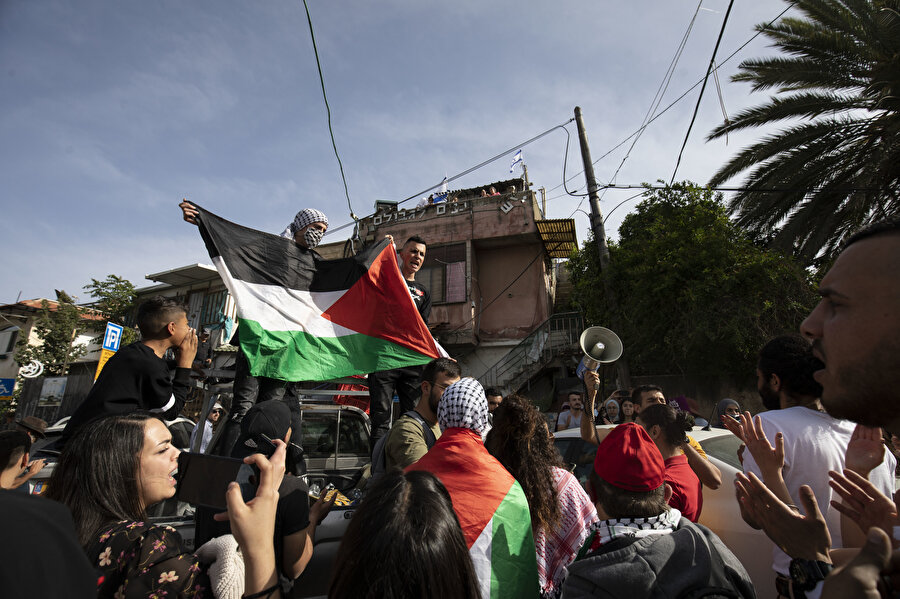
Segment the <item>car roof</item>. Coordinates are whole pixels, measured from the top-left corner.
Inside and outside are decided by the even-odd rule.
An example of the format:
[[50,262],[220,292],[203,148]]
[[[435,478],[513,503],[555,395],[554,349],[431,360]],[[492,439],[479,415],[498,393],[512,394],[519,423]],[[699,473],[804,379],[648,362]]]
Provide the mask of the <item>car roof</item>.
[[[723,436],[731,435],[732,433],[726,429],[719,429],[715,428],[708,430],[696,426],[690,431],[689,435],[699,442],[718,437]],[[580,438],[580,428],[573,428],[557,432],[553,434],[554,438]],[[597,428],[606,429],[614,428],[617,425],[598,425]]]

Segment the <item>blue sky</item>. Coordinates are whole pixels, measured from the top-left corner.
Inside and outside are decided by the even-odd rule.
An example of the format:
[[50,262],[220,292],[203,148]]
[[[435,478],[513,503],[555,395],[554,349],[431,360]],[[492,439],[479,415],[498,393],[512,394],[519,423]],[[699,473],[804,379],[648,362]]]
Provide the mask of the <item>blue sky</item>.
[[[1,0],[0,11],[0,233],[5,254],[0,264],[0,303],[45,296],[60,288],[87,300],[81,286],[114,272],[144,287],[146,274],[197,262],[210,263],[196,229],[182,221],[177,203],[184,196],[232,221],[263,230],[279,233],[299,209],[312,206],[327,213],[334,228],[351,220],[328,130],[303,1],[271,0],[107,1]],[[369,215],[376,199],[401,200],[571,118],[576,105],[582,106],[594,159],[633,133],[639,126],[697,6],[697,1],[599,2],[595,0],[427,2],[408,0],[309,2],[338,144],[355,214]],[[698,93],[698,88],[647,128],[616,179],[622,185],[670,178]],[[762,133],[750,132],[707,144],[706,133],[723,119],[714,83],[710,81],[677,177],[703,183],[730,156]],[[561,129],[522,149],[531,182],[548,190],[548,217],[575,217],[581,242],[590,227],[578,198],[567,197],[561,187],[566,135]],[[728,4],[727,0],[704,0],[662,107],[703,77]],[[721,61],[754,35],[753,25],[771,20],[787,6],[782,0],[735,2],[718,55]],[[727,112],[763,102],[766,96],[729,80],[741,59],[772,54],[761,36],[718,71]],[[453,183],[450,188],[477,186],[508,177],[511,154]],[[608,181],[624,155],[628,143],[595,166],[598,181]],[[574,123],[570,124],[569,177],[582,170]],[[601,200],[604,214],[635,192],[611,190]],[[610,236],[636,200],[619,207],[606,222]],[[346,239],[349,228],[326,236],[325,242]],[[583,191],[583,176],[568,185]]]

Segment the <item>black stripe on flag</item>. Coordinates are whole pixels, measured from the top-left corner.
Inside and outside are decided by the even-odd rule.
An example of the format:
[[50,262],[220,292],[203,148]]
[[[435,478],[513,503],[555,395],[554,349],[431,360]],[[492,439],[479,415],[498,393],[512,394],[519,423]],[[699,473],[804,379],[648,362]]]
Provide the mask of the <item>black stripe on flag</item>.
[[239,225],[226,220],[197,206],[200,213],[197,219],[200,232],[211,258],[221,257],[234,278],[250,283],[283,287],[302,291],[319,292],[339,291],[349,288],[365,275],[373,261],[388,243],[386,239],[353,257],[334,260],[324,260],[315,252],[298,245],[292,240]]

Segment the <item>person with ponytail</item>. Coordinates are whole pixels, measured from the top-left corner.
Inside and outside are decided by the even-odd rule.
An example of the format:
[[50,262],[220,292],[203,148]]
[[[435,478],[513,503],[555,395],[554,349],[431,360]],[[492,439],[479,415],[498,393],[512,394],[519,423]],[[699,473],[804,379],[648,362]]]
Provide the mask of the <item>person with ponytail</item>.
[[646,431],[661,453],[665,463],[665,482],[672,487],[673,493],[668,503],[672,507],[678,509],[684,517],[693,522],[697,522],[702,508],[702,489],[700,481],[689,465],[681,447],[688,443],[686,433],[693,428],[693,416],[669,405],[655,404],[640,411],[636,420]]

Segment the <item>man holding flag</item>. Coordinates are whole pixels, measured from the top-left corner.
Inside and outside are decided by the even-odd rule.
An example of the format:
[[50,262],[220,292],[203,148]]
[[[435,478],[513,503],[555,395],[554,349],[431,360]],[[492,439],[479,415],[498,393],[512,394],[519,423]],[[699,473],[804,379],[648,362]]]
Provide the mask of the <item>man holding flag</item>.
[[[233,392],[232,412],[222,431],[212,444],[214,452],[220,455],[230,455],[232,447],[240,434],[240,424],[245,414],[256,402],[284,398],[285,382],[276,378],[251,375],[248,363],[243,351],[237,351]],[[314,249],[320,242],[328,226],[327,216],[319,210],[308,208],[298,212],[293,220],[281,234],[281,237],[293,240],[300,250],[302,268],[312,271],[316,260],[323,259]],[[197,225],[198,208],[184,199],[179,205],[183,212],[183,219],[187,222]],[[240,336],[241,332],[239,327],[230,340],[231,345],[241,348]]]
[[[402,414],[415,409],[421,394],[421,380],[422,366],[408,366],[384,371],[373,372],[367,377],[370,397],[371,445],[373,449],[380,438],[389,432],[391,410],[394,392],[398,397]],[[398,255],[401,264],[400,268],[411,298],[422,319],[423,323],[427,325],[431,310],[431,296],[429,290],[415,280],[416,274],[424,264],[426,245],[423,239],[417,236],[412,236],[405,242]]]
[[[246,359],[249,376],[275,380],[283,390],[283,381],[324,381],[344,376],[426,363],[440,355],[437,346],[411,301],[397,265],[396,253],[388,239],[351,258],[324,261],[313,249],[321,239],[327,226],[325,215],[313,209],[302,210],[281,237],[236,225],[187,202],[181,204],[185,220],[197,224],[214,264],[237,305],[240,327],[240,354]],[[228,449],[220,443],[217,454]]]

